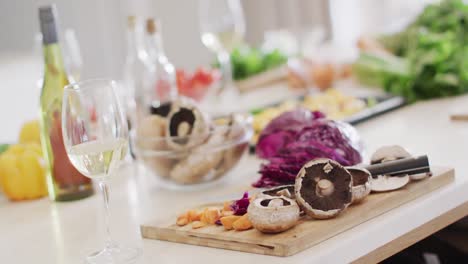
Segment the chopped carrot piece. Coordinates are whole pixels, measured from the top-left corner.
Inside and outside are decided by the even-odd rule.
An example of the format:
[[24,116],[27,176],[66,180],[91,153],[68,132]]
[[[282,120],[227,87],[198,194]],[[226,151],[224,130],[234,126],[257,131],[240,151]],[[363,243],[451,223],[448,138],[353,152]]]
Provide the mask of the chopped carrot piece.
[[231,204],[233,203],[230,201],[226,201],[225,203],[224,201],[223,207],[223,211],[232,211]]
[[240,231],[247,230],[251,228],[252,228],[252,224],[248,218],[248,216],[249,215],[245,214],[233,223],[233,227],[236,231]]
[[199,221],[194,221],[192,224],[192,229],[196,229],[206,226],[207,224],[203,222]]
[[231,215],[232,216],[227,216],[223,217],[220,219],[221,223],[226,230],[230,230],[233,229],[233,223],[241,218],[241,216]]
[[200,221],[201,217],[201,212],[199,212],[196,210],[189,210],[187,213],[187,217],[189,222],[198,221]]

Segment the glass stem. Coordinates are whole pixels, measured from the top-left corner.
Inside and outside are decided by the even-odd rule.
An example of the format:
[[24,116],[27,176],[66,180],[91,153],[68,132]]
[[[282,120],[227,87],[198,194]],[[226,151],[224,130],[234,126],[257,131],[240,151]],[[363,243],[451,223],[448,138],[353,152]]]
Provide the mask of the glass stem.
[[225,91],[230,89],[234,89],[232,69],[231,61],[229,52],[225,51],[227,50],[221,50],[217,55],[218,61],[219,61],[222,74],[223,81],[222,86],[218,93],[219,94]]
[[109,199],[109,187],[106,181],[105,180],[101,180],[100,182],[99,180],[99,186],[101,190],[103,196],[104,212],[104,222],[106,230],[105,239],[105,248],[109,248],[113,245],[112,240],[110,228],[110,220]]

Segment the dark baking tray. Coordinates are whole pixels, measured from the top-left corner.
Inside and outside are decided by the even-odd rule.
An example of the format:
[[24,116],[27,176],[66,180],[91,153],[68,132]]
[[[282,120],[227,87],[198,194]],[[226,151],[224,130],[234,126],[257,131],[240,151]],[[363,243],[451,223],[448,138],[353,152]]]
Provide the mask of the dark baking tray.
[[355,114],[344,119],[343,121],[355,125],[365,121],[402,107],[406,104],[405,98],[398,96],[386,95],[384,96],[370,97],[360,98],[367,102],[367,103],[371,100],[375,101],[375,104],[362,110]]

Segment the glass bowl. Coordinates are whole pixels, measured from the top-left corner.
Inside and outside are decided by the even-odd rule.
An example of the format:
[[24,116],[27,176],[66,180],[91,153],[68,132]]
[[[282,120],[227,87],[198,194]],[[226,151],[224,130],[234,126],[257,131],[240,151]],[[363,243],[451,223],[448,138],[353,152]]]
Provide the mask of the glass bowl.
[[[226,175],[238,162],[247,150],[251,138],[253,134],[252,123],[252,117],[249,115],[236,115],[235,122],[229,122],[229,124],[219,124],[220,122],[213,122],[218,124],[212,125],[210,131],[203,136],[203,138],[193,136],[181,137],[156,137],[152,138],[144,137],[138,137],[134,130],[131,133],[131,147],[137,159],[153,174],[165,183],[174,184],[179,186],[190,185],[212,182]],[[177,149],[171,148],[167,141],[177,141],[179,140],[191,140],[202,143],[192,147]]]

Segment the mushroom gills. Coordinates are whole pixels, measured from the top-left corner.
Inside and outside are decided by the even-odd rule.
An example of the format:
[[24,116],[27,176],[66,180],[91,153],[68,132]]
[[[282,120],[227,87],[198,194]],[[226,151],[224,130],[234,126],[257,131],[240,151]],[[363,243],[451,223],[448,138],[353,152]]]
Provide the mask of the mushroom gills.
[[295,183],[295,192],[296,200],[303,210],[310,216],[317,219],[324,219],[334,217],[342,211],[346,209],[351,202],[352,198],[352,176],[345,168],[335,161],[328,159],[316,159],[305,164],[298,173]]
[[210,126],[207,118],[206,117],[191,100],[187,100],[174,100],[171,105],[171,110],[167,117],[168,121],[167,130],[167,140],[168,144],[171,148],[179,150],[182,149],[188,149],[200,145],[208,138]]
[[281,198],[274,198],[262,200],[262,201],[260,204],[265,207],[272,207],[287,206],[291,204],[290,202],[280,197]]
[[157,115],[163,117],[167,117],[169,114],[171,110],[172,106],[172,102],[165,102],[163,103],[155,102],[151,104],[150,109],[150,113],[153,115]]

